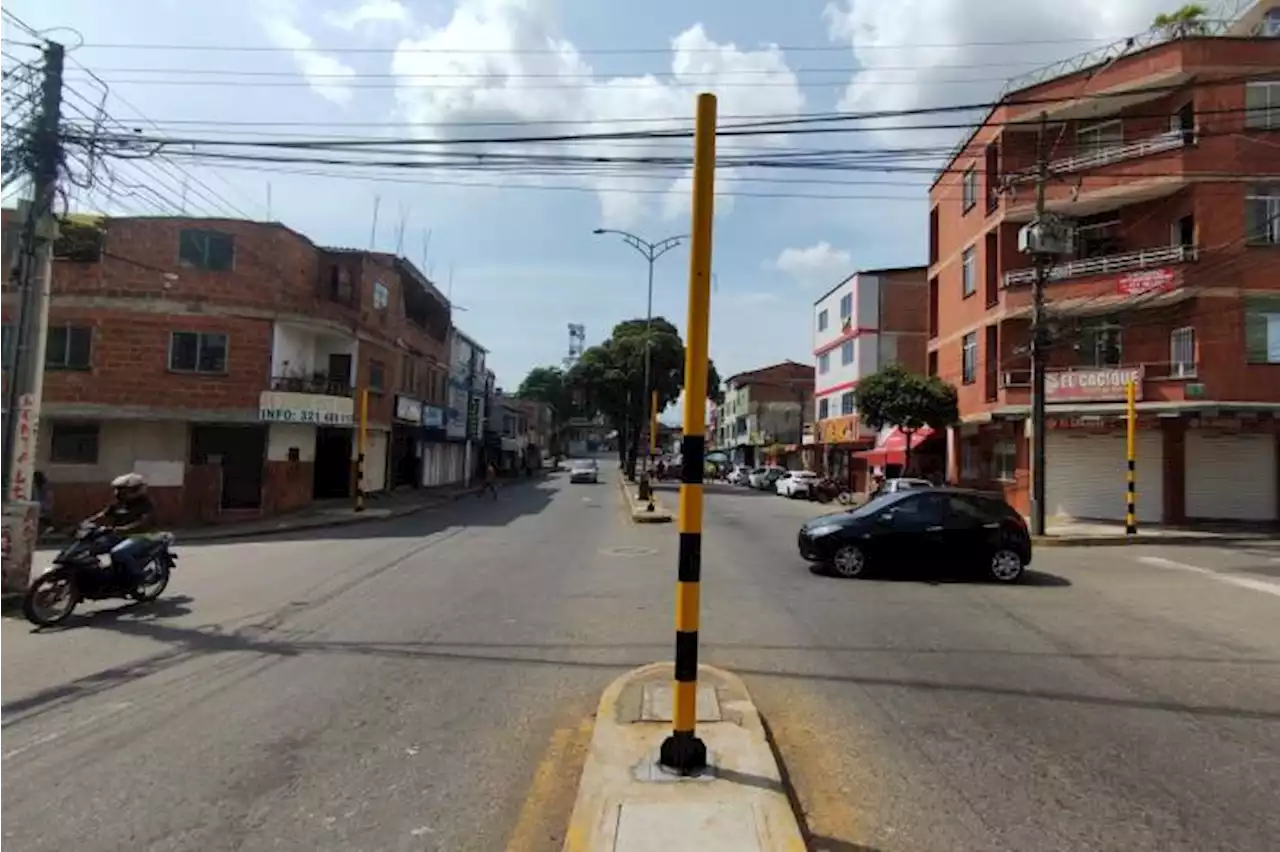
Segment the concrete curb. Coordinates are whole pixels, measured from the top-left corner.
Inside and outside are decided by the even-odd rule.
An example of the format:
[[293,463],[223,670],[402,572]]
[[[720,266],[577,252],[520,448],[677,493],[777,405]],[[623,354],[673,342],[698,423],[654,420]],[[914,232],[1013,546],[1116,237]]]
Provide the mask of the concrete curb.
[[782,773],[757,710],[742,680],[731,673],[704,665],[699,667],[698,735],[706,743],[713,769],[698,778],[680,778],[666,774],[657,765],[658,749],[670,730],[672,664],[654,663],[628,672],[611,683],[603,693],[563,848],[564,852],[612,852],[617,849],[679,852],[683,850],[749,852],[754,849],[804,852],[804,835],[791,804]]
[[1032,536],[1033,547],[1090,547],[1113,546],[1160,546],[1253,544],[1274,540],[1274,538],[1254,535],[1222,535],[1206,534],[1166,535],[1144,535],[1140,533],[1132,536],[1122,534],[1067,536]]
[[639,500],[624,475],[620,475],[618,480],[620,489],[626,501],[631,520],[636,523],[670,523],[673,519],[671,512],[663,507],[655,496],[654,501],[654,512],[647,511],[647,503]]

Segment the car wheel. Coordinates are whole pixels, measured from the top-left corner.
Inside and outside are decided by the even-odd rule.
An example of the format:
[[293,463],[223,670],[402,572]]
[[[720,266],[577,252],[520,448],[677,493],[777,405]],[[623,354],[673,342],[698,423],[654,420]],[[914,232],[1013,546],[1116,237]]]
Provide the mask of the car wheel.
[[833,556],[832,563],[832,569],[836,575],[846,578],[854,578],[862,576],[866,569],[866,558],[864,553],[857,545],[848,544],[840,547]]
[[1024,568],[1021,558],[1016,552],[1007,548],[999,548],[991,555],[988,568],[990,577],[998,583],[1012,583],[1017,581],[1022,575]]

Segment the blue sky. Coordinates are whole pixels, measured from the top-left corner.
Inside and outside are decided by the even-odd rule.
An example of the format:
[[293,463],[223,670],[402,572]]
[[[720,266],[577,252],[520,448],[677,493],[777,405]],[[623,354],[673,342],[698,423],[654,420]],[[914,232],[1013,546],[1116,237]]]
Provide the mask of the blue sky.
[[[476,134],[476,121],[508,121],[501,133],[563,125],[589,132],[617,129],[616,119],[689,117],[697,90],[710,86],[720,94],[722,115],[788,115],[836,110],[893,109],[987,100],[1000,89],[1000,79],[1143,29],[1155,13],[1179,4],[1157,0],[1085,0],[1072,4],[1002,0],[658,0],[642,4],[578,0],[250,0],[192,3],[175,0],[10,0],[5,6],[36,28],[74,27],[47,35],[76,45],[68,72],[72,103],[87,111],[105,95],[107,112],[129,126],[191,136],[300,133],[331,136]],[[566,352],[568,322],[585,323],[589,345],[602,339],[616,322],[645,312],[645,262],[616,238],[591,235],[596,226],[623,228],[653,240],[688,230],[687,184],[677,176],[658,179],[444,173],[383,174],[383,181],[315,175],[192,164],[193,182],[174,169],[149,174],[176,184],[146,200],[103,185],[77,198],[84,205],[119,213],[180,213],[184,182],[187,213],[267,217],[268,184],[271,216],[325,244],[369,246],[376,198],[380,212],[374,246],[395,249],[421,263],[425,232],[431,232],[427,268],[460,308],[455,321],[488,348],[501,384],[513,388],[531,366],[558,362]],[[782,178],[810,183],[721,182],[716,222],[711,353],[724,375],[788,358],[810,361],[810,306],[816,296],[856,269],[915,264],[924,260],[927,174],[800,174]],[[812,139],[754,139],[755,146],[851,148],[949,145],[957,132],[887,130]],[[680,247],[658,262],[654,309],[684,327],[688,252]],[[139,49],[143,45],[256,47],[253,51]],[[229,122],[315,122],[305,127],[266,129]],[[228,86],[226,76],[195,71],[249,71]],[[741,194],[826,195],[840,198],[755,197]],[[581,153],[619,154],[599,143]],[[83,70],[91,69],[108,84],[105,90]],[[684,143],[662,143],[671,155]],[[777,173],[744,175],[776,181]],[[421,122],[408,130],[387,123]]]

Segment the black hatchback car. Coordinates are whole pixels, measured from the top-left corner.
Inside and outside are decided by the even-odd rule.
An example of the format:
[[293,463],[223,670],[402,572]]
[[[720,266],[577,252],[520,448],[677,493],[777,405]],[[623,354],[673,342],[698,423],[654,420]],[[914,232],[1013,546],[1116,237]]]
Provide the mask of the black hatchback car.
[[956,488],[936,488],[925,490],[910,490],[880,496],[855,509],[813,519],[803,524],[798,537],[799,554],[808,561],[829,565],[841,577],[860,577],[875,567],[944,565],[977,569],[993,580],[1003,583],[1016,582],[1032,558],[1031,540],[1024,518],[997,495]]

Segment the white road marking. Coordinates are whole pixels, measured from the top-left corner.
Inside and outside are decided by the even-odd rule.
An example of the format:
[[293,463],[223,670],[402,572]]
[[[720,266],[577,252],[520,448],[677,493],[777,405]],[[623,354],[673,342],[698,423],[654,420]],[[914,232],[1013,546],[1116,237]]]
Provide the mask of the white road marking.
[[1280,584],[1236,574],[1223,573],[1198,566],[1180,562],[1157,556],[1139,556],[1138,561],[1158,567],[1180,570],[1203,575],[1222,582],[1265,593],[1280,596]]
[[121,702],[112,705],[103,712],[92,715],[62,729],[43,735],[16,748],[3,753],[2,759],[7,760],[39,746],[52,742],[76,730],[90,726],[109,716],[114,715],[132,706],[132,702]]

